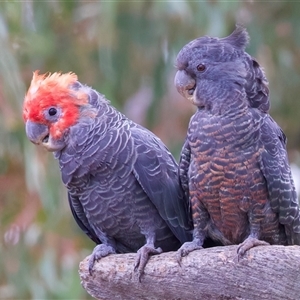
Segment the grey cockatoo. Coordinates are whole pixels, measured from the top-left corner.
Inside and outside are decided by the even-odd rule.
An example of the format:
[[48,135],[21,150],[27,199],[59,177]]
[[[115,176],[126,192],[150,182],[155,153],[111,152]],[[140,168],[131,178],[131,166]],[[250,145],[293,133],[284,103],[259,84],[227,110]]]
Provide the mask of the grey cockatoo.
[[26,133],[30,141],[40,145],[53,152],[59,163],[63,182],[67,189],[69,202],[74,218],[83,231],[97,244],[91,256],[89,266],[91,271],[96,260],[113,253],[138,252],[135,266],[140,277],[148,259],[149,255],[178,249],[182,243],[188,241],[191,236],[186,230],[189,226],[188,206],[179,183],[177,163],[162,141],[149,131],[130,120],[111,106],[104,96],[91,88],[77,81],[77,76],[72,73],[64,74],[40,75],[35,71],[29,90],[25,98],[23,115],[26,123]]

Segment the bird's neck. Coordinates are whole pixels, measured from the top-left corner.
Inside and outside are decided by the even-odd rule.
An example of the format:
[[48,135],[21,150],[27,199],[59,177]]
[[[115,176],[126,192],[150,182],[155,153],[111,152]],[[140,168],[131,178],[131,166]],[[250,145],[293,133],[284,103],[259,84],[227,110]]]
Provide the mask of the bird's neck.
[[238,113],[242,113],[248,109],[248,106],[246,94],[243,90],[235,89],[229,90],[228,88],[227,90],[206,101],[204,107],[198,107],[199,110],[203,110],[208,112],[208,113],[213,115],[228,116],[234,115]]

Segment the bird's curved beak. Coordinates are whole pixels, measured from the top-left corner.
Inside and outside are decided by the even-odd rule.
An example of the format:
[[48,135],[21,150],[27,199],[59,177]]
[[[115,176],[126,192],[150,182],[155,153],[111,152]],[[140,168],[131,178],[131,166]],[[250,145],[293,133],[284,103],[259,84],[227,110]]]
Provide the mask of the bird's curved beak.
[[25,129],[26,127],[26,134],[28,138],[32,143],[36,144],[40,144],[46,142],[49,137],[49,131],[48,126],[47,126],[43,124],[35,123],[27,119]]
[[175,76],[174,83],[176,87],[178,92],[185,98],[192,102],[193,102],[194,94],[196,87],[196,82],[192,77],[187,74],[185,70],[178,70]]

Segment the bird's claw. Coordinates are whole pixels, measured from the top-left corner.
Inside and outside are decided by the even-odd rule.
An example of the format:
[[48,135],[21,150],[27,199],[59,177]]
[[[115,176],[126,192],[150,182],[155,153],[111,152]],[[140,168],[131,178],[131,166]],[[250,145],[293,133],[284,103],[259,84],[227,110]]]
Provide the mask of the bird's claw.
[[239,245],[237,249],[238,259],[239,260],[244,256],[247,251],[252,248],[258,246],[263,246],[270,245],[269,243],[261,240],[256,239],[258,238],[249,237],[245,240]]
[[159,254],[163,252],[161,248],[155,248],[154,246],[145,244],[147,245],[142,246],[137,252],[137,253],[134,266],[134,271],[136,272],[137,270],[138,274],[138,279],[140,283],[141,281],[141,277],[144,271],[144,269],[149,259],[149,256]]
[[94,249],[89,259],[89,274],[92,275],[93,273],[93,269],[95,262],[96,261],[97,261],[103,257],[107,256],[109,254],[114,254],[116,253],[114,248],[111,246],[103,244],[98,244]]
[[178,264],[181,266],[181,263],[182,257],[186,256],[191,252],[197,250],[203,249],[202,245],[200,245],[194,240],[190,242],[185,242],[177,251],[176,255]]

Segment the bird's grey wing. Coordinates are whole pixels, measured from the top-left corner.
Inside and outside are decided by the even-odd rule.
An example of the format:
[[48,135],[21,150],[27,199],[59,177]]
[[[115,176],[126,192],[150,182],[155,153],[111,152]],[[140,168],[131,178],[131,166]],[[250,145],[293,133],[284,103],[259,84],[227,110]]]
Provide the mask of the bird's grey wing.
[[285,226],[289,244],[300,244],[300,217],[299,204],[292,177],[286,150],[286,139],[284,133],[274,120],[268,115],[264,115],[263,118],[264,119],[261,128],[261,142],[263,143],[264,149],[261,155],[261,160],[260,164],[261,170],[266,180],[270,201],[271,207],[279,216],[279,222]]
[[262,69],[257,61],[252,57],[245,53],[245,62],[247,70],[247,74],[245,88],[250,106],[253,108],[257,108],[261,111],[267,113],[270,107],[269,95],[268,82]]
[[178,171],[178,166],[175,160],[169,151],[163,143],[149,131],[136,125],[136,127],[131,128],[131,131],[137,156],[134,166],[134,173],[139,183],[157,209],[162,218],[166,221],[169,227],[181,242],[185,242],[191,238],[190,234],[186,230],[191,228],[190,220],[188,212],[188,201],[185,197],[179,182]]
[[189,199],[189,180],[188,173],[190,162],[190,149],[187,137],[183,146],[180,157],[179,164],[179,174],[180,182],[185,194],[186,199]]
[[87,236],[97,244],[100,244],[101,242],[94,231],[91,227],[84,212],[83,208],[78,198],[68,193],[68,197],[69,203],[73,216],[75,220],[79,226]]

